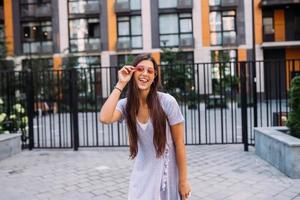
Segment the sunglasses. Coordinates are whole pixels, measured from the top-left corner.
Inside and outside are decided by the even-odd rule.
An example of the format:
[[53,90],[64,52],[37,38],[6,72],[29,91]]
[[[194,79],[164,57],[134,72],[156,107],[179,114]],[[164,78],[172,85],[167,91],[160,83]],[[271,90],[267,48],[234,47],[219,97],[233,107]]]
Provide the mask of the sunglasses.
[[139,65],[135,67],[135,70],[139,72],[144,72],[146,69],[149,74],[154,74],[155,73],[155,69],[151,67],[146,67],[142,65]]

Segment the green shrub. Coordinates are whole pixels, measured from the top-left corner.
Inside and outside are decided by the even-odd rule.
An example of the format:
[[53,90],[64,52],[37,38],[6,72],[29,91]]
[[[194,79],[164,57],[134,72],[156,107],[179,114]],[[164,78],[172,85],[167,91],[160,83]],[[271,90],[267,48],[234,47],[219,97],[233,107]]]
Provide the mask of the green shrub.
[[28,128],[28,118],[26,115],[24,107],[19,103],[14,104],[10,109],[11,113],[6,113],[5,104],[1,97],[0,99],[0,134],[5,133],[11,133],[20,132],[24,135],[26,135]]
[[297,76],[292,80],[290,93],[289,96],[289,102],[291,109],[291,110],[288,115],[287,127],[289,127],[291,135],[300,138],[300,76]]

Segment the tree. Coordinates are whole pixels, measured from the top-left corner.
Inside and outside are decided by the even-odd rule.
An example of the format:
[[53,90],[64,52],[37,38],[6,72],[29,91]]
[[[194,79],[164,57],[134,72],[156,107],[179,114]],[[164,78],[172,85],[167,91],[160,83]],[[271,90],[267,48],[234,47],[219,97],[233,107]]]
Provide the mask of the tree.
[[161,60],[162,82],[164,90],[165,90],[175,97],[179,102],[183,102],[187,103],[190,108],[195,107],[195,102],[196,96],[194,78],[194,67],[193,63],[187,63],[183,53],[180,49],[177,51],[172,51],[172,49],[162,48],[163,52]]
[[226,93],[231,91],[232,89],[235,93],[236,92],[238,85],[239,80],[238,80],[237,76],[231,75],[235,72],[231,69],[231,65],[235,65],[236,63],[231,61],[229,54],[229,52],[225,51],[218,51],[221,52],[217,55],[214,53],[212,53],[212,62],[213,60],[212,67],[212,85],[213,93],[215,94],[222,95],[226,95]]
[[291,110],[288,115],[288,120],[286,125],[289,127],[291,135],[300,138],[300,76],[296,76],[292,81],[291,88],[289,96],[289,103],[291,107]]

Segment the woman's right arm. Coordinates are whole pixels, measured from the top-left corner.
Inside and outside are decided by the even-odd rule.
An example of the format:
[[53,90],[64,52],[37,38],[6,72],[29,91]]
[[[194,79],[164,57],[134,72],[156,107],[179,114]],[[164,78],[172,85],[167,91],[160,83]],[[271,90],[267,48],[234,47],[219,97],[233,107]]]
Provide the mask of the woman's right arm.
[[[124,66],[123,68],[118,71],[118,82],[115,86],[119,89],[114,88],[113,90],[106,101],[102,107],[100,111],[99,117],[99,121],[105,124],[109,124],[117,121],[121,118],[121,114],[117,109],[116,111],[116,106],[119,100],[122,91],[131,78],[134,71],[134,67],[132,66]],[[120,89],[121,91],[117,90]]]

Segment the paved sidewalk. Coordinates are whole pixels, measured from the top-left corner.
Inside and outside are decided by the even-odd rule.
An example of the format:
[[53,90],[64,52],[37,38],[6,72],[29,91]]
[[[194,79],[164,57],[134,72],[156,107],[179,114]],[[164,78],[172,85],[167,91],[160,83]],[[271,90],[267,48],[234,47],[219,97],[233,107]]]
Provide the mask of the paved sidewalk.
[[[25,151],[13,157],[0,161],[0,200],[25,200],[50,199],[57,200],[61,199],[80,200],[90,199],[107,200],[126,200],[130,173],[133,162],[128,159],[128,148],[95,148],[93,149],[81,149],[77,152],[70,150],[41,150]],[[295,180],[288,178],[267,163],[256,156],[252,147],[249,152],[243,152],[243,145],[207,145],[205,146],[188,146],[187,149],[189,168],[190,181],[193,190],[192,195],[192,200],[211,200],[215,199],[238,200],[248,199],[255,200],[270,199],[279,200],[300,200],[300,180]]]

